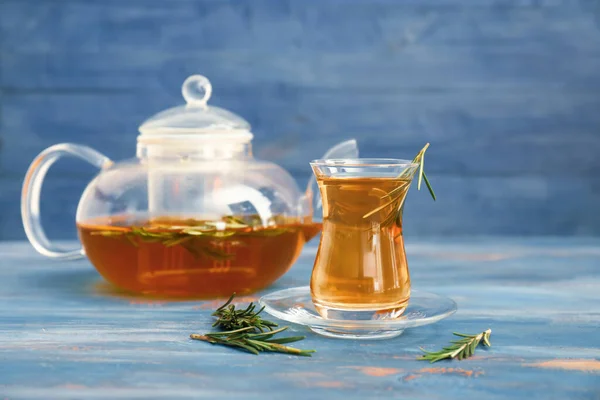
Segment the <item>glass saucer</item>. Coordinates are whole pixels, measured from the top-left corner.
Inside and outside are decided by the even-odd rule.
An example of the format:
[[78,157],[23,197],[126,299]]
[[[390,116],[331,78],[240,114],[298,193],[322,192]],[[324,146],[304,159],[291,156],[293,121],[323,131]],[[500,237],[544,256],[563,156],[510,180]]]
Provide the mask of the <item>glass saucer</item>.
[[268,294],[259,299],[259,303],[265,307],[264,311],[277,318],[286,321],[306,326],[316,333],[328,337],[352,339],[382,339],[395,337],[401,335],[405,329],[434,323],[455,313],[457,309],[457,305],[453,300],[446,297],[424,291],[412,290],[409,303],[403,315],[395,319],[360,320],[324,319],[318,314],[313,305],[309,286],[281,290]]

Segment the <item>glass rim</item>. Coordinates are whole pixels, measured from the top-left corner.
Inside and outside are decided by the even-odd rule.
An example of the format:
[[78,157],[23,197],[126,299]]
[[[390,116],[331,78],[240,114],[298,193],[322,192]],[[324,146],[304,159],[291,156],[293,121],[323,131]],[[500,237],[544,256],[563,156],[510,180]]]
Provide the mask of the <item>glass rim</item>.
[[342,167],[373,167],[384,168],[388,167],[392,168],[396,168],[403,167],[401,168],[417,167],[420,165],[410,160],[389,158],[333,158],[331,159],[316,159],[309,162],[311,166]]

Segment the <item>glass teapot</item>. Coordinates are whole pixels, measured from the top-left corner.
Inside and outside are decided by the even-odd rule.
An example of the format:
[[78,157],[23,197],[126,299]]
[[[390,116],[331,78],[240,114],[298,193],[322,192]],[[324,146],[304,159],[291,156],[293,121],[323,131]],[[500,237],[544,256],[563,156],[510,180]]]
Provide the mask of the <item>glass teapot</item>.
[[[213,91],[208,79],[200,75],[192,75],[183,83],[182,94],[187,104],[163,111],[145,121],[139,128],[136,159],[116,163],[89,147],[72,144],[56,144],[40,153],[30,166],[23,185],[21,210],[25,231],[34,248],[43,255],[58,259],[74,259],[86,256],[105,279],[125,291],[158,296],[207,298],[252,292],[270,285],[291,267],[305,243],[320,232],[321,224],[313,218],[313,210],[320,208],[320,196],[314,196],[315,182],[312,178],[305,192],[301,191],[290,174],[278,165],[253,158],[251,148],[252,135],[249,123],[237,115],[224,109],[206,105]],[[59,158],[66,155],[75,156],[100,168],[100,172],[87,186],[78,204],[76,222],[82,248],[66,251],[57,248],[47,239],[40,221],[39,205],[42,182],[49,167]],[[324,157],[350,158],[358,156],[356,141],[350,140],[333,147]]]

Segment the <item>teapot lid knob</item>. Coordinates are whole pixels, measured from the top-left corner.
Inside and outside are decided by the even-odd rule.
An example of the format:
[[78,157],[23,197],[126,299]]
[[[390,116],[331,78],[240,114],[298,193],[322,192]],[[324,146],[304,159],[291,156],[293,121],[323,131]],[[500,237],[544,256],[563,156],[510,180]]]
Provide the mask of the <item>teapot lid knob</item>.
[[212,86],[208,78],[202,75],[192,75],[185,80],[182,86],[182,94],[188,106],[201,107],[206,107],[208,101],[212,93]]
[[185,105],[178,106],[162,111],[148,119],[139,127],[141,135],[139,140],[155,140],[160,137],[160,140],[188,140],[194,137],[203,140],[213,139],[222,141],[227,140],[241,142],[249,142],[253,136],[250,130],[250,124],[241,117],[225,109],[207,104],[212,94],[212,86],[208,78],[202,75],[192,75],[185,80],[181,88],[181,92],[186,102]]

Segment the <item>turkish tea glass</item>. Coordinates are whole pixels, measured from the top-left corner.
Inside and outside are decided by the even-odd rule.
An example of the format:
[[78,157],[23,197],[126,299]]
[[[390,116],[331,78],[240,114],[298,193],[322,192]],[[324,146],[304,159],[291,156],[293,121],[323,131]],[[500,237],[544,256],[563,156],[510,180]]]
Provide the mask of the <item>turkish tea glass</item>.
[[363,158],[359,159],[328,159],[311,161],[311,166],[316,177],[323,203],[323,222],[321,238],[311,277],[311,296],[316,309],[323,318],[349,320],[393,319],[400,317],[408,304],[411,288],[410,279],[402,232],[402,215],[405,198],[419,165],[408,160],[392,159]]

